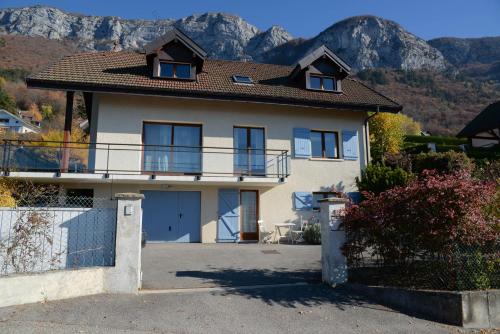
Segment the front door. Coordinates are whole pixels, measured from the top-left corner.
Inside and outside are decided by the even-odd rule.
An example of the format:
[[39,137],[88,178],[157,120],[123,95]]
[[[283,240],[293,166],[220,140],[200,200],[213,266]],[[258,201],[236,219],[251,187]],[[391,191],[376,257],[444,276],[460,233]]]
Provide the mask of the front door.
[[259,214],[258,210],[259,206],[258,197],[258,191],[254,190],[241,190],[240,195],[240,205],[241,213],[240,217],[241,223],[241,231],[240,236],[241,240],[258,240],[258,233],[259,235],[258,224]]

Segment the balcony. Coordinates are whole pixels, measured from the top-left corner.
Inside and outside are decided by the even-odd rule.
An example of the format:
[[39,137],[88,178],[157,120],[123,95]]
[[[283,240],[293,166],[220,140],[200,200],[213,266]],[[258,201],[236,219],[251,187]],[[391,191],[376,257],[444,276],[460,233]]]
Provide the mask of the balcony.
[[223,183],[240,183],[270,185],[284,183],[290,174],[288,150],[237,149],[225,147],[140,145],[109,143],[69,143],[45,141],[4,140],[0,152],[1,170],[4,176],[31,178],[54,179],[73,181],[79,181],[143,183],[149,182],[164,183],[190,183],[194,182],[210,184]]

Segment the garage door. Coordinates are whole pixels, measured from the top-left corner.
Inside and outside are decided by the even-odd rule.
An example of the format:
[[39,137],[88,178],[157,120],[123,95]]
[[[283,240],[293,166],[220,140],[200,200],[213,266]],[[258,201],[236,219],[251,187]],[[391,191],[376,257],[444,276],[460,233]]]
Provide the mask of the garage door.
[[142,205],[143,211],[143,228],[146,233],[148,241],[161,242],[200,242],[200,192],[193,192],[189,191],[183,192],[159,191],[144,191],[145,198]]

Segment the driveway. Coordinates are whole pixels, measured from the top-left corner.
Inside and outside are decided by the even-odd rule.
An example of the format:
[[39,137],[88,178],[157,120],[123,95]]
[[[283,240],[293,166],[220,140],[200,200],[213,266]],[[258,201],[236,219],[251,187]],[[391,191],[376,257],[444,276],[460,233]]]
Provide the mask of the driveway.
[[284,287],[215,291],[180,292],[132,295],[100,295],[46,303],[4,308],[0,309],[0,333],[173,333],[256,333],[260,334],[273,333],[451,333],[461,333],[457,328],[414,318],[391,310],[339,289],[333,289],[321,284],[312,284],[298,287]]
[[317,282],[321,280],[320,246],[298,245],[224,244],[172,244],[147,244],[142,253],[143,289],[173,289],[202,288],[224,286],[240,286],[282,284],[302,282]]

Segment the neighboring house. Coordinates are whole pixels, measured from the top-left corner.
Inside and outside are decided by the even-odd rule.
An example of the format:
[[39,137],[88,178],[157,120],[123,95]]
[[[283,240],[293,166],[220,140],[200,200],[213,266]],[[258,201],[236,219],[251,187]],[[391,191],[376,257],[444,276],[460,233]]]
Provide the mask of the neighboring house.
[[140,192],[145,194],[143,205],[143,226],[150,241],[197,242],[232,242],[258,239],[258,220],[262,220],[264,229],[273,231],[275,223],[296,222],[311,215],[318,199],[336,194],[331,191],[356,192],[355,180],[369,160],[367,118],[369,112],[398,112],[403,108],[395,102],[348,76],[351,68],[324,45],[306,56],[293,67],[245,62],[206,59],[206,52],[181,32],[175,29],[145,47],[145,53],[123,52],[82,53],[66,57],[46,70],[27,79],[28,87],[67,91],[66,124],[66,139],[70,134],[74,91],[83,91],[90,127],[90,143],[86,149],[88,156],[82,159],[75,155],[75,151],[81,153],[81,147],[61,143],[62,151],[59,170],[47,163],[45,168],[6,167],[7,175],[60,183],[74,194],[82,194],[108,198],[116,192]]
[[35,132],[36,133],[40,132],[40,128],[30,122],[23,119],[19,116],[12,114],[6,110],[0,108],[0,129],[7,131],[18,133],[31,133]]
[[500,101],[491,104],[482,111],[459,132],[458,137],[468,138],[470,140],[472,147],[491,147],[500,144]]
[[41,121],[38,115],[38,118],[33,111],[27,110],[25,111],[19,111],[19,114],[22,119],[30,123],[31,124],[36,126],[39,127],[41,126]]

